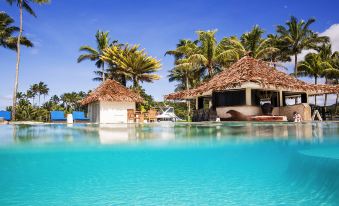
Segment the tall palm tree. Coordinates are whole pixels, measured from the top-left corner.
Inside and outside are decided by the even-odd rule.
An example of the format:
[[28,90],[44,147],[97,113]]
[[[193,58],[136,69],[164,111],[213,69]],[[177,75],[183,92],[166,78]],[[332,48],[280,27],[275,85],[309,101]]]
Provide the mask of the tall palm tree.
[[101,81],[105,81],[106,72],[105,71],[105,62],[100,59],[100,57],[103,53],[104,49],[116,44],[118,42],[116,41],[110,42],[109,32],[105,32],[98,30],[95,36],[96,40],[97,47],[96,49],[92,47],[87,45],[79,47],[81,52],[86,52],[85,54],[81,54],[78,58],[77,60],[78,64],[84,60],[88,60],[95,61],[95,66],[96,64],[97,68],[101,68],[101,71],[95,71],[95,74],[100,75],[102,76],[98,78],[94,78],[93,80]]
[[140,51],[138,45],[129,46],[128,44],[123,47],[114,45],[108,48],[103,51],[103,55],[100,57],[102,61],[108,62],[110,64],[116,64],[118,69],[117,73],[125,75],[128,79],[132,80],[133,88],[136,89],[140,88],[139,82],[152,82],[159,79],[161,77],[158,75],[153,73],[158,71],[161,67],[160,61],[159,61],[153,57],[147,55],[144,49]]
[[26,95],[31,97],[32,99],[32,104],[34,107],[34,102],[35,98],[39,91],[39,89],[38,84],[35,84],[31,85],[29,90],[28,90]]
[[[192,41],[183,39],[179,41],[175,50],[170,50],[165,53],[165,55],[170,55],[174,56],[175,60],[175,66],[169,72],[168,78],[170,82],[176,81],[180,83],[177,86],[176,91],[183,90],[188,90],[193,87],[197,85],[200,81],[200,77],[201,77],[198,65],[194,64],[187,59],[192,55],[196,53],[199,49],[197,45],[198,41]],[[189,119],[191,111],[190,104],[190,100],[186,101],[187,105],[187,118]]]
[[[334,52],[331,59],[331,63],[332,67],[338,71],[339,71],[339,51],[335,51],[337,52]],[[338,111],[338,103],[339,95],[337,92],[336,96],[335,111],[336,115]],[[339,80],[339,75],[335,75],[332,80],[332,81],[334,84],[338,84]]]
[[286,26],[278,25],[277,28],[277,32],[280,37],[283,38],[284,42],[288,47],[289,53],[294,56],[294,75],[298,75],[297,66],[298,59],[297,55],[301,53],[304,49],[312,49],[316,48],[317,44],[329,42],[329,38],[325,36],[320,36],[311,30],[310,29],[310,25],[314,23],[315,19],[311,18],[306,21],[302,20],[299,21],[295,16],[291,16],[290,20],[286,22]]
[[[315,53],[310,53],[305,56],[305,60],[298,63],[298,66],[297,66],[300,71],[298,74],[300,76],[306,76],[313,77],[314,79],[314,83],[317,84],[318,82],[318,78],[320,78],[326,76],[326,74],[330,72],[333,68],[329,62],[325,61],[322,60],[320,55]],[[316,106],[317,104],[316,94],[314,97],[315,103]]]
[[56,104],[59,104],[60,100],[60,99],[58,95],[53,95],[50,99],[50,101]]
[[12,115],[12,119],[15,120],[16,106],[16,96],[18,88],[19,67],[20,65],[20,54],[21,50],[20,49],[21,41],[23,30],[23,10],[27,11],[30,14],[35,17],[36,17],[36,15],[32,8],[31,8],[29,4],[31,3],[44,4],[50,2],[49,0],[7,0],[7,2],[11,5],[16,4],[19,9],[20,17],[19,16],[20,21],[19,32],[17,39],[16,52],[17,52],[16,65],[16,71],[14,87],[13,98]]
[[[315,49],[317,50],[319,55],[322,60],[322,61],[327,62],[332,66],[332,69],[327,69],[324,75],[325,79],[325,84],[330,84],[337,83],[337,79],[339,78],[339,69],[338,64],[336,64],[338,61],[339,52],[338,51],[334,52],[332,52],[332,48],[331,44],[323,44],[317,48]],[[327,94],[325,94],[324,104],[325,110],[326,112],[327,98]]]
[[237,54],[233,51],[231,51],[223,46],[223,41],[218,43],[215,37],[217,30],[210,30],[206,31],[197,31],[198,39],[198,47],[194,54],[193,54],[188,57],[188,61],[192,63],[200,66],[203,71],[207,70],[208,77],[212,77],[216,72],[222,70],[223,67],[228,66],[231,61],[233,61]]
[[273,39],[271,38],[267,38],[265,39],[261,36],[264,34],[264,30],[262,29],[257,25],[255,26],[254,26],[250,32],[245,33],[241,35],[240,40],[237,37],[233,36],[229,38],[224,38],[221,42],[225,49],[237,53],[237,58],[243,57],[243,56],[247,55],[257,59],[270,60],[271,60],[272,55],[273,55],[279,52],[279,48],[278,50],[273,43]]
[[38,103],[39,107],[41,105],[40,102],[40,98],[42,94],[44,97],[45,100],[45,96],[48,95],[49,89],[45,83],[40,81],[37,85],[36,87],[37,91],[39,104]]
[[283,38],[282,38],[276,34],[270,34],[266,37],[269,39],[269,44],[273,47],[278,49],[278,51],[276,52],[274,52],[268,55],[269,56],[267,60],[273,62],[274,68],[275,68],[278,66],[282,67],[281,66],[283,65],[277,65],[278,62],[287,62],[291,61],[290,55],[289,52],[288,47],[285,43]]
[[[19,28],[11,25],[12,23],[13,25],[14,21],[9,15],[4,12],[0,12],[0,46],[6,48],[13,50],[16,50],[17,46],[17,39],[18,39],[15,35],[15,33],[19,31]],[[28,47],[33,47],[33,45],[31,41],[29,41],[26,37],[22,36],[20,40],[20,44],[25,46]]]

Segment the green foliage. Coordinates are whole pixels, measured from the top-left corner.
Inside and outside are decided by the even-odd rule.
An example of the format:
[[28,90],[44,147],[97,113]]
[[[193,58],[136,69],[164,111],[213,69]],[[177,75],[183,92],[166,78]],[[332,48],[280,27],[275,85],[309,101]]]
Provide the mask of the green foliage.
[[[161,77],[154,73],[158,71],[161,67],[160,61],[153,57],[147,54],[144,49],[140,50],[138,45],[134,45],[130,46],[127,44],[123,46],[114,45],[104,50],[104,51],[100,58],[104,61],[111,65],[115,65],[117,66],[114,71],[118,76],[124,76],[127,80],[131,80],[133,84],[133,88],[139,88],[139,82],[154,82],[152,81],[157,80]],[[115,76],[114,74],[111,76]]]
[[144,112],[156,107],[157,104],[151,95],[146,94],[145,89],[144,89],[140,86],[136,87],[138,88],[130,88],[132,89],[139,93],[140,95],[144,100],[144,102],[142,103],[137,104],[137,109]]
[[[14,21],[8,14],[4,12],[0,12],[0,46],[6,48],[13,50],[16,50],[17,44],[17,35],[16,37],[15,33],[19,32],[19,28],[15,26],[13,26],[11,25],[15,22]],[[21,45],[23,45],[27,47],[33,47],[33,43],[27,39],[28,38],[22,36],[20,40]]]
[[[45,122],[49,121],[50,111],[60,110],[65,112],[70,113],[74,111],[82,111],[87,112],[87,107],[80,105],[79,101],[85,97],[89,93],[81,92],[75,92],[65,93],[59,96],[54,94],[49,100],[45,102],[41,105],[40,104],[35,104],[34,99],[37,95],[44,95],[44,96],[48,94],[49,89],[45,83],[41,82],[37,84],[30,85],[30,88],[26,93],[20,92],[17,93],[16,119],[16,120],[21,121],[40,121]],[[12,107],[8,107],[7,110],[12,112]]]

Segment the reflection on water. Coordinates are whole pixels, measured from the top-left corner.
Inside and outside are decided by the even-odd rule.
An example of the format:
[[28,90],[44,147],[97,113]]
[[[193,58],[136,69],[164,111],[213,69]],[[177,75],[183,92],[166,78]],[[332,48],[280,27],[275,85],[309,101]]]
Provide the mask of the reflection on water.
[[104,125],[88,124],[12,125],[0,126],[0,205],[33,205],[37,206],[54,205],[158,205],[185,205],[188,201],[194,205],[336,205],[339,201],[339,123],[270,123],[228,122],[226,123],[163,123],[141,124],[112,124]]
[[[2,141],[3,144],[28,143],[49,143],[88,142],[106,144],[119,144],[125,142],[139,142],[143,140],[183,140],[192,141],[203,138],[207,140],[217,140],[243,142],[270,140],[292,140],[304,142],[322,143],[324,136],[331,137],[335,137],[338,132],[337,124],[329,123],[306,123],[302,124],[288,123],[256,123],[235,122],[231,123],[165,123],[143,124],[109,124],[105,125],[87,124],[81,124],[69,125],[61,124],[39,125],[9,125],[0,127],[0,138],[7,141]],[[12,136],[14,139],[8,139],[8,136]],[[12,135],[9,135],[11,131]]]

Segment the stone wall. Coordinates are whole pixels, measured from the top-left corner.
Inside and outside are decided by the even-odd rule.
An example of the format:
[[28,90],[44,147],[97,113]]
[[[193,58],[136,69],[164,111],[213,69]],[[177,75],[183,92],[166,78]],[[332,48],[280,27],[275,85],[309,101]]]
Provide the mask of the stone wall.
[[302,117],[304,122],[305,121],[311,121],[311,106],[310,108],[309,104],[303,103],[302,104],[292,105],[281,107],[275,107],[273,110],[273,115],[287,116],[288,121],[293,121],[293,113],[296,112],[300,114]]

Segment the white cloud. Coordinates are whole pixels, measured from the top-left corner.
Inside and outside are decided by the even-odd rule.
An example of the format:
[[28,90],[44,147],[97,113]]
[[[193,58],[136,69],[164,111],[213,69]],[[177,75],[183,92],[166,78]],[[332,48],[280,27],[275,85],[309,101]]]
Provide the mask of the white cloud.
[[330,41],[332,45],[332,50],[335,51],[339,51],[339,24],[334,24],[332,25],[327,29],[319,35],[326,36],[330,37]]
[[[328,36],[332,45],[332,51],[339,51],[339,22],[338,24],[334,24],[324,31],[318,34],[321,36]],[[314,50],[304,50],[299,54],[297,55],[298,61],[302,61],[306,55],[307,54],[310,52],[314,52]],[[294,57],[291,57],[292,61],[290,62],[283,63],[284,66],[288,68],[293,68],[294,66]]]

